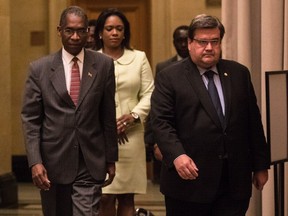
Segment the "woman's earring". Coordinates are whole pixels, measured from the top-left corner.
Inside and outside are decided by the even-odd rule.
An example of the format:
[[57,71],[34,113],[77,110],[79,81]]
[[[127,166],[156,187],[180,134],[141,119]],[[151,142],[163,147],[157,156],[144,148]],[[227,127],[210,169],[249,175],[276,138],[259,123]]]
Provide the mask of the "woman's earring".
[[99,35],[99,38],[102,39],[102,37],[103,36]]

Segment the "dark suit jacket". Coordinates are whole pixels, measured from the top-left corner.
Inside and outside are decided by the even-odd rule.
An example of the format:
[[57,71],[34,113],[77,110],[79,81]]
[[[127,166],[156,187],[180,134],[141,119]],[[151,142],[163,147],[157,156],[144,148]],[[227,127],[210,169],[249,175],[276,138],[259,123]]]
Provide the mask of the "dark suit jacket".
[[[188,58],[182,61],[162,70],[157,76],[151,100],[151,121],[156,141],[163,155],[163,163],[161,175],[161,192],[168,196],[183,200],[195,202],[211,202],[215,196],[220,181],[223,159],[220,158],[226,153],[228,154],[229,178],[230,185],[229,189],[234,199],[246,199],[250,197],[252,188],[251,179],[252,171],[264,170],[269,168],[270,160],[267,144],[265,140],[260,114],[257,104],[248,69],[244,66],[232,61],[220,60],[217,66],[222,85],[225,102],[226,127],[222,128],[216,112],[196,65]],[[180,178],[173,165],[173,161],[181,154],[186,154],[192,158],[199,170],[199,177],[195,180],[184,180]]]
[[156,74],[168,66],[172,64],[171,63],[177,62],[177,55],[173,56],[173,57],[166,60],[162,62],[159,62],[156,66],[156,72],[155,72]]
[[[146,148],[146,152],[147,150],[151,153],[153,153],[153,149],[151,149],[156,142],[154,137],[152,129],[151,130],[150,113],[147,117],[145,127],[144,140],[147,145],[148,143],[150,148]],[[176,62],[177,62],[177,55],[173,56],[173,57],[166,60],[162,62],[159,62],[156,66],[156,70],[155,75],[157,76],[158,73],[165,68]]]
[[45,57],[31,63],[29,69],[29,73],[25,88],[22,112],[21,114],[26,144],[27,155],[30,167],[37,163],[43,163],[48,173],[48,177],[53,183],[66,184],[71,183],[75,178],[77,174],[80,148],[87,166],[92,176],[97,180],[103,181],[106,176],[106,162],[115,162],[118,158],[118,152],[116,126],[115,101],[114,102],[115,86],[114,67],[113,60],[99,53],[93,51],[85,50],[83,70],[79,100],[76,108],[67,91],[61,51]]

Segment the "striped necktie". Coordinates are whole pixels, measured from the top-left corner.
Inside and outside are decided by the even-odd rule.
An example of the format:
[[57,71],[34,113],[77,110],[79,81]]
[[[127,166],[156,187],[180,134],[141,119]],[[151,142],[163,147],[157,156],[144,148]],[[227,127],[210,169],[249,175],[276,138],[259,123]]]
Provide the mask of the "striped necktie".
[[79,58],[75,57],[72,59],[73,63],[71,73],[70,93],[70,96],[75,105],[76,106],[77,106],[78,100],[80,89],[80,73],[78,63],[77,64],[78,59]]

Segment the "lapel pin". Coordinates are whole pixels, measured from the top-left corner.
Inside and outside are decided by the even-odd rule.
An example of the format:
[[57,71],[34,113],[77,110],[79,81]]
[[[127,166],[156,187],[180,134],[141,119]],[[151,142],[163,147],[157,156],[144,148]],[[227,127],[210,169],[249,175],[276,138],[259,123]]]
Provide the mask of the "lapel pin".
[[92,73],[90,72],[88,72],[88,76],[92,78]]
[[226,73],[224,73],[224,76],[228,76],[228,74]]

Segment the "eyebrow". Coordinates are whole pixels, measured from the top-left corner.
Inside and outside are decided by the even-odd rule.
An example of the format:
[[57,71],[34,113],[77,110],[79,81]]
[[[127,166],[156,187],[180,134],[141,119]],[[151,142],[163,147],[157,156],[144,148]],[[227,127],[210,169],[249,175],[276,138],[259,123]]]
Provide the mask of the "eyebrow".
[[104,27],[124,27],[124,25],[104,25]]

